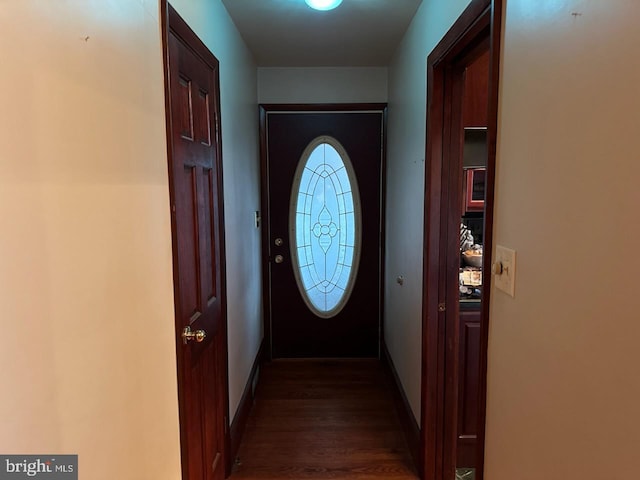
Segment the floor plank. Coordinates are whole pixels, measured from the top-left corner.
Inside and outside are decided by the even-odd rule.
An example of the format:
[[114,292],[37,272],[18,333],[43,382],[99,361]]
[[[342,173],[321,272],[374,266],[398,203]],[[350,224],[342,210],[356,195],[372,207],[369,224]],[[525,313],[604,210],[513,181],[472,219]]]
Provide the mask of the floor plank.
[[417,480],[415,471],[395,409],[390,389],[391,381],[377,360],[277,360],[263,366],[254,407],[250,415],[239,452],[239,459],[232,475],[231,480],[312,479],[378,480]]

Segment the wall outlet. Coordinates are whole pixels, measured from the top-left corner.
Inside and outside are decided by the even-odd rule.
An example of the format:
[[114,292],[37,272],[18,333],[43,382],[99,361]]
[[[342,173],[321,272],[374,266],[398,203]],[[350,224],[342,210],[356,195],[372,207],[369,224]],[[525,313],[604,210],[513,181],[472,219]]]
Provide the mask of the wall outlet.
[[516,263],[516,251],[499,245],[496,248],[496,252],[492,269],[494,276],[494,284],[496,288],[506,293],[512,297],[515,297],[515,285]]

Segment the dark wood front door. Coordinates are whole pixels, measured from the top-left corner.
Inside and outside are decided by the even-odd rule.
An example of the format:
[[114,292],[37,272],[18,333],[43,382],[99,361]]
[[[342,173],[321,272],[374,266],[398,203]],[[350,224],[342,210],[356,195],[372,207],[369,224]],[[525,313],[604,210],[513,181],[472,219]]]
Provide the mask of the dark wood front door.
[[225,478],[225,426],[227,411],[226,364],[226,336],[222,197],[219,114],[219,78],[217,61],[173,9],[168,7],[168,32],[165,28],[168,58],[167,79],[169,171],[172,224],[179,399],[183,478],[191,480],[219,480]]
[[[379,353],[381,250],[381,185],[383,161],[383,135],[384,106],[380,106],[374,111],[286,112],[266,109],[266,167],[268,198],[266,245],[270,311],[272,357],[377,357]],[[296,217],[290,213],[295,176],[304,153],[320,136],[343,147],[353,168],[359,194],[361,215],[361,246],[355,281],[347,302],[338,313],[327,318],[313,311],[304,297],[304,287],[294,271],[305,261],[296,259],[294,225]],[[340,236],[340,223],[334,219],[337,226],[329,228],[329,216],[325,213],[326,218],[319,214],[310,221],[316,225],[315,237],[322,236],[322,228],[326,229],[326,248],[333,248],[332,242]],[[311,242],[319,240],[310,234]]]

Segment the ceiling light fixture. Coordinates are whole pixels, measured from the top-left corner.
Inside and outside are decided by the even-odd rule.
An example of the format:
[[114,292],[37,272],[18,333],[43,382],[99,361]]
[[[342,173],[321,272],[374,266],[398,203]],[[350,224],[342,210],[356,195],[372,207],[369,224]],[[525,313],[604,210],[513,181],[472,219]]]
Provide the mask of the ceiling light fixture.
[[331,10],[339,6],[342,2],[342,0],[305,0],[306,4],[310,7],[314,9],[324,11]]

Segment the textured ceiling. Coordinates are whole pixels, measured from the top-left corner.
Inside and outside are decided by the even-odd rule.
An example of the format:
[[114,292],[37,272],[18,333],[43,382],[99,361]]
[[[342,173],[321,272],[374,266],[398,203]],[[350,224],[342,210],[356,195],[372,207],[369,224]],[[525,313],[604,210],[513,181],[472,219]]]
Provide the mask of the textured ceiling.
[[301,67],[308,66],[387,66],[422,0],[346,0],[336,9],[324,12],[312,10],[301,0],[222,0],[259,66]]

